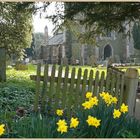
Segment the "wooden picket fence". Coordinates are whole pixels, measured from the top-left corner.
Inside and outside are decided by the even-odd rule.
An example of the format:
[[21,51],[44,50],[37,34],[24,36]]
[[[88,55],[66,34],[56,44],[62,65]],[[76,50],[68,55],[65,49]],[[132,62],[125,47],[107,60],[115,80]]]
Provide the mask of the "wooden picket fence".
[[85,99],[85,94],[87,91],[91,91],[96,96],[98,96],[100,92],[105,91],[106,91],[119,98],[119,103],[118,101],[119,106],[122,102],[126,102],[126,98],[128,97],[125,93],[124,91],[127,86],[125,86],[125,73],[117,69],[112,67],[108,67],[107,70],[107,75],[105,78],[105,72],[103,71],[100,73],[98,70],[95,74],[93,70],[89,70],[89,74],[87,69],[86,68],[83,74],[81,68],[78,69],[78,73],[76,73],[76,69],[74,68],[73,67],[71,72],[69,66],[64,67],[60,66],[56,69],[56,65],[53,65],[51,70],[49,69],[49,65],[45,65],[43,76],[41,76],[41,64],[38,64],[37,69],[37,75],[31,75],[30,77],[31,79],[36,81],[36,91],[34,108],[37,113],[38,109],[39,108],[40,108],[42,112],[46,112],[48,110],[54,111],[57,109],[65,109],[67,115],[71,115],[74,111],[78,110]]

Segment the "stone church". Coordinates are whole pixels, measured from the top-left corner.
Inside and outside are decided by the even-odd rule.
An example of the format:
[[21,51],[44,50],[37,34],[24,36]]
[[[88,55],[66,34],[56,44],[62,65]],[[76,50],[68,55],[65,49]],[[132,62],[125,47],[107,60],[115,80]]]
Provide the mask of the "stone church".
[[88,65],[91,59],[97,63],[97,64],[101,64],[108,59],[111,59],[113,63],[123,63],[133,61],[133,58],[132,58],[135,54],[136,50],[134,49],[133,42],[133,38],[131,37],[126,36],[122,33],[120,33],[112,32],[103,37],[104,36],[100,36],[97,41],[98,43],[98,47],[93,45],[83,44],[79,43],[72,33],[65,30],[60,32],[55,33],[53,37],[49,39],[48,36],[48,30],[47,25],[44,30],[45,38],[45,44],[41,46],[41,51],[40,58],[44,63],[55,64],[61,64],[63,63],[74,64],[78,59],[81,65]]

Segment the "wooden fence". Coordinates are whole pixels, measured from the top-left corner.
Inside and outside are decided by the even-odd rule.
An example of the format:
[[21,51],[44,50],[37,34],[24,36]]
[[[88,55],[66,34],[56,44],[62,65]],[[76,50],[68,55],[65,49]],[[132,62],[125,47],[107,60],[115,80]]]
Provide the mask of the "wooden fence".
[[[78,69],[78,73],[76,73],[76,69],[74,68],[73,67],[71,73],[68,65],[64,69],[63,65],[56,69],[56,65],[53,65],[51,70],[50,70],[48,65],[45,65],[44,72],[43,76],[41,76],[41,64],[38,64],[37,69],[37,75],[31,75],[30,77],[31,79],[36,81],[36,91],[34,108],[36,112],[38,111],[38,107],[40,107],[42,112],[44,112],[48,110],[52,110],[54,111],[57,109],[62,108],[60,109],[65,109],[68,115],[72,114],[74,110],[76,110],[75,111],[81,107],[81,105],[85,99],[85,94],[88,90],[94,93],[97,97],[99,93],[103,91],[107,91],[113,95],[119,98],[119,105],[123,102],[127,103],[128,102],[128,98],[130,93],[128,91],[130,85],[135,91],[135,87],[133,84],[132,79],[125,75],[125,73],[117,69],[112,67],[108,67],[107,70],[107,75],[105,78],[105,73],[103,70],[100,74],[98,70],[95,74],[93,70],[89,70],[89,74],[87,68],[82,74],[82,69],[80,68]],[[131,81],[127,85],[125,81],[126,77]],[[135,84],[137,84],[135,79]],[[133,80],[134,82],[134,78],[133,76]],[[130,107],[133,108],[135,107]]]

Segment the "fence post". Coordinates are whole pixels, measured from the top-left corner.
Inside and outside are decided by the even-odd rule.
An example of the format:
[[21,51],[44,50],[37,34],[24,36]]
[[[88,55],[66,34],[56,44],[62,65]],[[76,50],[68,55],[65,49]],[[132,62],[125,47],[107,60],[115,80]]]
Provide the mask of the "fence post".
[[37,114],[39,102],[40,88],[40,83],[41,69],[41,63],[38,63],[37,67],[37,71],[36,84],[36,90],[35,97],[34,106],[34,110]]
[[6,49],[4,47],[0,47],[0,82],[5,82],[6,80]]
[[134,116],[135,111],[136,97],[137,92],[136,94],[136,92],[138,84],[139,76],[137,69],[133,68],[128,68],[126,72],[125,73],[125,77],[124,81],[125,81],[124,85],[125,85],[123,97],[123,102],[127,103],[128,105],[129,110],[129,114],[130,116]]

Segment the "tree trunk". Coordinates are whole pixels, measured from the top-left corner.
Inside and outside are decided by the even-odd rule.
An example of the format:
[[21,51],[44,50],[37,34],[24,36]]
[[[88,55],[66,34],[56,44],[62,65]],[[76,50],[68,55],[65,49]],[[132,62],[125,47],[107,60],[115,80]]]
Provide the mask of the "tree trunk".
[[5,82],[6,80],[6,49],[1,47],[0,48],[0,82]]

